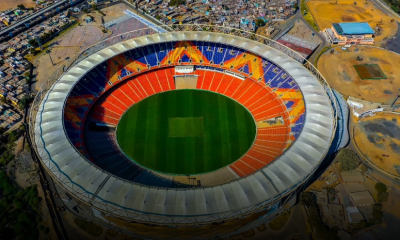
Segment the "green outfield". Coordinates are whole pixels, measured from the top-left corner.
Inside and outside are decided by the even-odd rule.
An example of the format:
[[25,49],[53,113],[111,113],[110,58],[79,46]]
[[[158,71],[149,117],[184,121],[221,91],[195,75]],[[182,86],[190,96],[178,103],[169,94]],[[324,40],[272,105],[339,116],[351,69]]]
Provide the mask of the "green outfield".
[[117,139],[120,147],[131,159],[143,166],[156,171],[173,174],[198,174],[213,171],[225,166],[239,159],[249,148],[254,140],[256,132],[255,123],[250,113],[241,105],[235,101],[222,95],[202,90],[177,90],[153,95],[132,106],[122,117],[117,127]]

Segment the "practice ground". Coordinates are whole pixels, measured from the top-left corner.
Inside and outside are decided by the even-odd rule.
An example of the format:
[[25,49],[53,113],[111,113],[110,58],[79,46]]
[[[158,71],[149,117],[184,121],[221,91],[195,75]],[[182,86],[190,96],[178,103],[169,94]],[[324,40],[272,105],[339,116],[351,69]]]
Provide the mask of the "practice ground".
[[296,20],[294,27],[286,34],[293,36],[307,41],[308,42],[315,44],[319,44],[321,43],[321,39],[317,35],[313,34],[312,30],[302,21],[300,20]]
[[33,84],[32,89],[37,90],[48,77],[60,66],[62,62],[88,47],[89,46],[96,43],[105,38],[115,36],[125,32],[147,27],[146,25],[133,18],[118,23],[109,28],[107,33],[102,33],[102,16],[105,23],[115,20],[125,15],[123,12],[127,7],[123,4],[119,4],[104,8],[101,11],[107,15],[103,16],[96,12],[92,12],[88,15],[94,16],[94,21],[89,23],[84,22],[84,17],[88,14],[79,14],[79,21],[82,26],[77,26],[66,32],[66,33],[52,41],[52,51],[50,54],[55,65],[53,66],[49,57],[48,54],[42,54],[36,59],[35,63],[37,66],[38,73],[36,79],[37,82]]
[[[49,54],[43,54],[39,56],[37,60],[38,62],[37,70],[38,72],[37,78],[36,89],[38,89],[41,85],[61,64],[61,63],[70,58],[90,45],[94,44],[102,39],[104,34],[100,28],[95,26],[87,25],[81,25],[73,28],[69,30],[63,35],[53,41],[50,54],[51,58],[50,59]],[[51,60],[52,58],[54,65],[52,64]]]
[[355,125],[354,134],[355,142],[361,152],[378,167],[394,175],[400,176],[400,115],[391,113],[377,113],[376,115],[360,119],[359,123]]
[[[330,53],[330,50],[321,55],[317,64],[317,68],[326,79],[332,88],[333,88],[342,94],[364,100],[369,101],[387,104],[392,104],[396,97],[400,88],[400,68],[398,67],[400,64],[400,55],[392,52],[374,47],[366,46],[358,46],[356,47],[352,47],[347,50],[343,50],[339,47],[334,47],[334,53]],[[362,65],[365,64],[378,64],[380,68],[388,79],[372,80],[361,80],[354,67],[354,65]],[[357,60],[358,56],[362,58],[362,62]]]
[[[340,0],[335,4],[336,0],[325,1],[317,0],[310,0],[307,4],[320,29],[331,28],[332,23],[345,22],[368,22],[373,29],[378,26],[381,26],[381,31],[375,34],[375,43],[379,45],[387,38],[395,34],[396,34],[398,27],[396,21],[390,22],[393,19],[377,8],[373,3],[369,1],[365,5],[364,1]],[[358,5],[353,5],[355,1]]]
[[35,5],[35,1],[29,0],[1,0],[0,3],[0,11],[3,11],[9,9],[15,8],[19,5],[22,4],[27,8],[34,7]]
[[146,167],[160,172],[178,174],[196,174],[208,172],[221,168],[237,160],[245,154],[254,141],[256,130],[254,121],[247,109],[233,100],[222,95],[206,91],[196,90],[177,90],[161,93],[147,98],[136,104],[125,113],[118,124],[117,133],[118,142],[123,151],[135,161]]

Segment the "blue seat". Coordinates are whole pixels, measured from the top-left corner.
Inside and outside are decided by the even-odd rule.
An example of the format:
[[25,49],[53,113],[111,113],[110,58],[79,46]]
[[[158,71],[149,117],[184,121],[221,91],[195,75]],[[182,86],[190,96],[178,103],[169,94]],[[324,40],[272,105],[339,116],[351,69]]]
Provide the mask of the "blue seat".
[[227,52],[227,48],[223,45],[221,44],[217,44],[216,48],[216,52],[215,50],[213,60],[215,64],[219,64],[223,62],[224,61],[224,57]]
[[227,51],[225,55],[224,54],[224,58],[223,60],[225,64],[228,61],[235,59],[237,55],[241,52],[238,48],[234,47],[229,47],[225,50]]
[[157,45],[154,45],[155,49],[156,49],[156,53],[158,60],[160,63],[166,58],[168,53],[171,49],[169,45],[165,43],[161,43]]
[[242,69],[243,72],[247,74],[251,74],[250,73],[249,65],[247,64],[245,64]]
[[157,57],[155,51],[150,47],[145,46],[140,48],[146,60],[147,64],[148,64],[152,67],[157,66]]
[[147,65],[147,62],[144,56],[143,55],[142,51],[138,48],[136,48],[132,50],[127,53],[130,54],[132,60],[137,61]]
[[[277,82],[273,83],[273,81],[278,73],[279,73],[280,69],[275,65],[271,63],[270,63],[266,66],[268,67],[263,67],[264,71],[264,79],[265,83],[269,82],[271,87],[277,87]],[[276,73],[275,71],[274,73],[274,69],[277,69]]]
[[213,53],[215,49],[215,43],[211,43],[205,42],[201,45],[200,50],[205,58],[209,61],[210,61],[214,60],[212,59]]

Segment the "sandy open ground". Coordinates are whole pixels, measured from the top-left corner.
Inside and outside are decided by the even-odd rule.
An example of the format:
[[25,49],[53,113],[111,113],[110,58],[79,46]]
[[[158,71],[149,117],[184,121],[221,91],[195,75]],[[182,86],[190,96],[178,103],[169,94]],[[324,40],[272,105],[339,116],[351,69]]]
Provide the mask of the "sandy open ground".
[[[356,47],[352,47],[347,50],[343,50],[339,47],[334,47],[334,53],[330,53],[330,50],[321,55],[317,64],[318,69],[326,79],[332,88],[345,95],[368,101],[388,104],[392,104],[396,97],[400,88],[400,55],[392,52],[375,47],[367,46],[360,46]],[[378,64],[382,71],[386,75],[387,79],[375,80],[361,80],[356,71],[353,65],[361,65],[363,64]],[[364,60],[360,61],[356,60],[359,55]]]
[[33,7],[35,6],[35,2],[31,0],[0,0],[0,11],[2,11],[13,8],[17,7],[17,5],[23,4],[24,6],[28,8]]
[[124,10],[128,9],[127,8],[127,6],[125,4],[121,3],[119,4],[118,4],[102,9],[102,12],[106,14],[107,15],[103,17],[105,23],[106,22],[111,21],[116,19],[120,17],[125,15]]
[[[64,35],[55,41],[55,42],[51,48],[50,59],[49,54],[43,54],[39,56],[37,69],[38,73],[37,78],[36,89],[38,89],[41,85],[59,66],[63,62],[67,59],[70,58],[87,47],[99,41],[103,38],[103,33],[101,29],[95,26],[86,26],[84,25],[75,27],[69,31]],[[51,59],[53,60],[54,66],[52,64]]]
[[359,123],[355,127],[354,134],[355,142],[359,149],[370,161],[383,170],[395,175],[400,176],[400,115],[391,113],[377,113],[376,115],[360,119]]
[[286,34],[288,34],[298,38],[306,40],[308,42],[310,42],[315,44],[319,44],[321,43],[321,39],[316,35],[315,34],[314,36],[312,31],[303,21],[297,20],[295,23],[294,27]]
[[[375,34],[375,43],[378,44],[382,43],[385,39],[395,34],[398,27],[396,21],[390,22],[392,18],[381,11],[370,1],[366,5],[364,1],[356,0],[358,1],[350,0],[338,0],[336,5],[334,0],[310,0],[307,4],[320,29],[331,28],[332,23],[349,22],[368,22],[373,29],[379,25],[382,29],[380,33]],[[353,5],[355,1],[357,4]]]

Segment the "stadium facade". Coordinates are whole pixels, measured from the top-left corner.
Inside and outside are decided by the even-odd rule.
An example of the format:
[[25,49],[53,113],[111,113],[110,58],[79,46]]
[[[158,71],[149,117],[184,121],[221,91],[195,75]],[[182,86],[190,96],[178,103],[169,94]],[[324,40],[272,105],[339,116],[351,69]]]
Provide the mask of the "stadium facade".
[[[335,135],[337,114],[335,97],[322,76],[310,63],[293,51],[272,40],[239,30],[222,27],[182,25],[175,27],[175,32],[162,32],[151,28],[127,33],[104,41],[89,48],[66,63],[43,85],[36,97],[30,113],[30,137],[41,163],[51,177],[76,200],[89,206],[104,215],[124,221],[172,227],[201,226],[223,223],[260,213],[265,214],[285,197],[290,195],[311,177],[330,149]],[[181,88],[194,88],[222,94],[240,103],[252,113],[257,127],[256,139],[245,155],[233,163],[212,172],[191,176],[175,176],[145,168],[126,156],[116,142],[115,129],[123,113],[137,102],[155,94]]]

